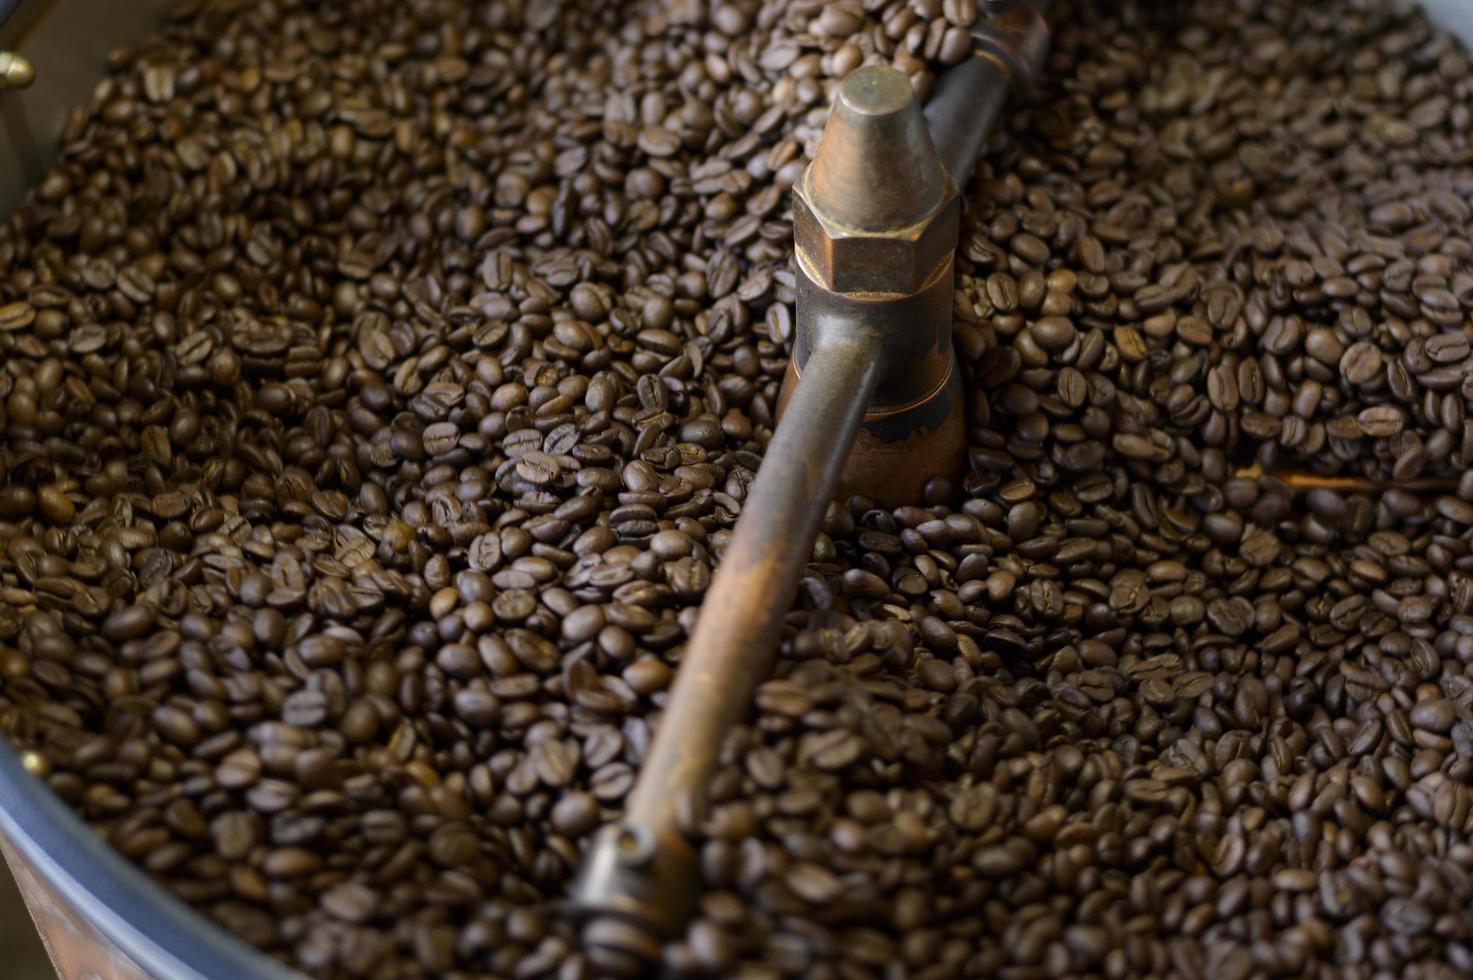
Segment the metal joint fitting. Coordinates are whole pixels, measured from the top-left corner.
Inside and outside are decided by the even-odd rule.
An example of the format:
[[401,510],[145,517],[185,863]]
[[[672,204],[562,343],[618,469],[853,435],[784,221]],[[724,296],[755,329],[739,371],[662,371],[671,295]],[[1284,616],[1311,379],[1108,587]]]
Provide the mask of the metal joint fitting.
[[583,939],[603,971],[613,974],[637,973],[639,966],[659,959],[660,943],[677,937],[683,929],[689,910],[695,905],[698,876],[695,851],[684,839],[674,835],[657,835],[647,827],[627,822],[607,826],[594,837],[586,862],[573,888],[574,906],[587,923]]
[[797,257],[807,275],[826,290],[843,293],[910,295],[923,289],[949,261],[956,246],[959,230],[959,199],[954,182],[943,170],[933,205],[921,214],[900,217],[895,224],[877,227],[845,223],[845,217],[815,207],[814,170],[809,167],[794,187],[794,234]]
[[799,277],[794,351],[784,395],[791,392],[813,352],[829,344],[854,343],[866,348],[878,367],[877,383],[841,484],[843,493],[858,493],[889,506],[918,502],[927,479],[960,469],[962,435],[960,386],[951,341],[953,259],[959,235],[960,203],[957,185],[938,155],[908,77],[891,67],[873,66],[855,71],[843,82],[814,159],[794,187],[794,231]]

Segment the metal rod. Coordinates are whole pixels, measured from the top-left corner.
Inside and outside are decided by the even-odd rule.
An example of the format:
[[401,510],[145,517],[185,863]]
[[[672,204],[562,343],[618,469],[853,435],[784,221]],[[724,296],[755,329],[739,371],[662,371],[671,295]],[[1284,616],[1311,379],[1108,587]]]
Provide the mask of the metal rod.
[[1011,92],[1031,89],[1041,69],[1049,38],[1045,19],[1053,0],[1013,0],[993,3],[987,17],[979,21],[973,32],[975,56],[949,70],[940,78],[924,112],[935,146],[957,186],[966,183]]
[[924,110],[936,149],[953,180],[961,187],[969,178],[993,129],[1011,90],[1011,79],[998,62],[985,57],[975,57],[945,72],[939,81]]
[[680,798],[689,786],[703,786],[716,761],[723,736],[747,712],[749,692],[770,673],[784,614],[789,610],[826,508],[832,498],[879,372],[872,352],[861,343],[835,342],[814,352],[765,454],[765,460],[743,506],[729,546],[718,567],[661,722],[662,729],[680,733],[680,738],[655,739],[628,804],[628,818],[657,830],[675,829]]
[[1281,482],[1296,493],[1319,489],[1348,493],[1382,493],[1392,490],[1402,490],[1412,493],[1425,492],[1451,493],[1456,491],[1460,481],[1455,478],[1422,478],[1406,480],[1379,480],[1363,477],[1322,475],[1285,468],[1271,468],[1265,471],[1257,462],[1235,471],[1234,476],[1240,479],[1256,479],[1266,476]]
[[704,813],[701,799],[715,767],[724,736],[746,711],[753,689],[770,673],[780,638],[782,618],[791,605],[824,513],[833,496],[879,375],[871,344],[840,338],[814,351],[773,436],[706,597],[660,723],[621,822],[605,828],[594,841],[574,891],[574,903],[589,920],[583,937],[600,972],[617,975],[640,975],[659,952],[658,935],[670,936],[682,928],[695,900],[698,870],[683,824],[684,812]]

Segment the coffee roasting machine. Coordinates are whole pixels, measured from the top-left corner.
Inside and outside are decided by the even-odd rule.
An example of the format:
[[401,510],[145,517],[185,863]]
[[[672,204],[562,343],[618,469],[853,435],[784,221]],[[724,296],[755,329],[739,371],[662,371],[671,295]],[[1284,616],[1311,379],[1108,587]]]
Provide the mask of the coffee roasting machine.
[[[927,480],[959,473],[963,460],[961,380],[951,346],[953,259],[958,237],[961,192],[1010,93],[1025,91],[1046,63],[1049,0],[1005,0],[984,5],[988,15],[974,28],[975,56],[946,73],[923,113],[904,74],[885,68],[860,69],[843,82],[814,160],[795,188],[793,207],[799,286],[796,336],[777,429],[710,592],[623,819],[594,837],[572,899],[588,945],[608,972],[635,973],[658,956],[660,941],[679,934],[695,905],[699,874],[688,832],[701,819],[703,789],[716,764],[723,736],[742,718],[754,689],[771,670],[782,626],[827,504],[838,492],[859,493],[892,506],[921,500]],[[111,849],[36,778],[42,760],[17,753],[0,738],[0,841],[60,974],[68,980],[193,980],[199,978],[286,979],[298,975],[198,916]],[[101,5],[82,0],[0,0],[0,212],[7,212],[40,176],[69,106],[82,102],[109,49],[146,33],[168,5],[154,1]],[[1427,0],[1428,11],[1473,44],[1473,9],[1463,0]]]

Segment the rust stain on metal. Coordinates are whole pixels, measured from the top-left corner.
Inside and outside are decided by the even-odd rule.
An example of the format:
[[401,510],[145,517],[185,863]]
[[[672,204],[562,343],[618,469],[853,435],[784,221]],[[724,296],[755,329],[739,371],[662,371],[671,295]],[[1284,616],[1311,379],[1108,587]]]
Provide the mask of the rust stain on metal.
[[[937,476],[959,480],[964,470],[965,442],[965,421],[960,377],[953,364],[947,364],[949,369],[935,389],[912,404],[868,412],[847,459],[836,496],[842,501],[856,494],[891,509],[921,500],[926,484]],[[780,417],[801,377],[796,366],[790,359],[779,396],[778,411]]]
[[858,434],[841,482],[841,491],[864,494],[883,507],[893,508],[921,500],[926,485],[934,478],[943,477],[958,481],[964,468],[965,426],[960,397],[943,391],[934,396],[934,400],[947,402],[945,406],[922,405],[904,414],[923,415],[940,409],[943,413],[939,424],[911,428],[908,435],[900,441],[889,439],[868,424]]
[[1265,475],[1279,481],[1298,492],[1322,489],[1350,493],[1382,493],[1395,489],[1411,492],[1451,492],[1457,489],[1459,480],[1444,478],[1434,478],[1403,480],[1376,480],[1360,477],[1318,475],[1302,471],[1272,468],[1266,471],[1257,463],[1236,470],[1235,477],[1245,479],[1257,479]]

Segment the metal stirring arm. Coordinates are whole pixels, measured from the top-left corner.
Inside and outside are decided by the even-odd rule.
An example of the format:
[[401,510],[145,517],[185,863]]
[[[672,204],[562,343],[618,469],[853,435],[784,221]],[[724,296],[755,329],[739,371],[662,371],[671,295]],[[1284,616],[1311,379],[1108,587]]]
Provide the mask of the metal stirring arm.
[[974,29],[974,56],[945,72],[925,108],[925,116],[939,155],[958,184],[964,184],[970,176],[1010,94],[1031,89],[1042,70],[1050,39],[1046,18],[1053,0],[1021,0],[1005,4],[992,3],[993,13]]
[[698,876],[694,851],[681,832],[681,810],[701,802],[691,796],[703,791],[725,735],[746,711],[751,691],[771,672],[784,613],[791,607],[803,569],[878,375],[876,362],[865,345],[835,343],[815,353],[772,440],[710,588],[663,717],[620,824],[604,830],[594,846],[574,900],[598,913],[585,934],[589,945],[649,959],[658,955],[656,936],[677,934],[694,902]]
[[725,736],[746,713],[753,691],[771,672],[781,631],[828,503],[839,488],[856,441],[881,456],[896,445],[939,447],[937,433],[894,431],[949,423],[956,453],[961,453],[959,381],[950,340],[952,258],[957,242],[957,187],[969,177],[1011,88],[1028,88],[1041,66],[1047,45],[1046,0],[1016,0],[976,27],[976,56],[945,74],[923,119],[905,76],[891,68],[864,68],[846,78],[813,163],[795,188],[795,232],[799,262],[798,334],[780,419],[702,608],[658,729],[620,822],[603,829],[593,843],[573,895],[596,966],[609,973],[634,974],[660,956],[660,941],[680,935],[695,905],[700,876],[695,851],[685,834],[705,812],[704,795]]

